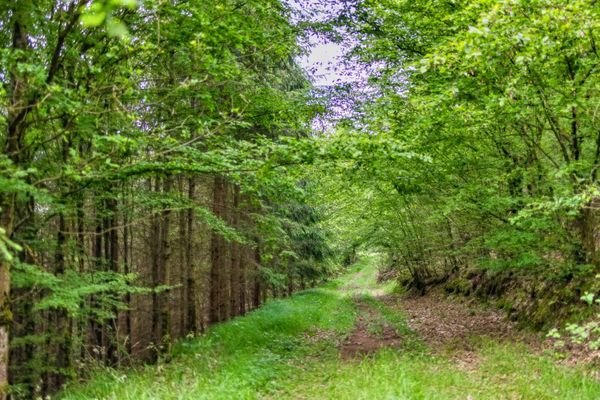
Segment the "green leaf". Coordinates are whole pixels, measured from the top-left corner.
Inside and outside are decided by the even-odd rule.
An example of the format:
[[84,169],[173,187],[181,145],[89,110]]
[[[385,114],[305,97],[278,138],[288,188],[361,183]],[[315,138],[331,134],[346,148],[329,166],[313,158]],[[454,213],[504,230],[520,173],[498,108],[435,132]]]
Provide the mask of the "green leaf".
[[111,0],[111,4],[118,7],[122,7],[132,9],[136,8],[138,4],[136,0]]
[[82,24],[86,27],[97,27],[101,25],[105,20],[107,16],[106,11],[102,10],[92,11],[84,13],[81,17]]
[[594,303],[595,295],[592,293],[586,292],[580,299],[585,302],[589,305],[591,305]]
[[111,18],[107,20],[107,31],[109,36],[116,37],[122,39],[129,37],[129,31],[125,24],[118,20],[119,19]]

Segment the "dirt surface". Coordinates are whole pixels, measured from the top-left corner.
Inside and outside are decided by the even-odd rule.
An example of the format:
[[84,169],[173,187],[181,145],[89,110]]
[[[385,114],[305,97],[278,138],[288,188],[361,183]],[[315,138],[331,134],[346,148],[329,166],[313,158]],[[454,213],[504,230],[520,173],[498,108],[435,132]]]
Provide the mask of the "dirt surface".
[[355,327],[350,336],[346,338],[341,345],[340,352],[341,358],[345,360],[360,358],[376,352],[383,348],[393,348],[401,345],[401,338],[397,331],[383,319],[378,310],[363,302],[358,301],[356,302],[359,313]]
[[509,320],[502,311],[466,303],[450,298],[439,292],[431,292],[424,296],[399,297],[390,295],[379,299],[389,307],[399,310],[406,315],[409,327],[435,352],[445,353],[455,361],[458,367],[464,370],[475,370],[479,364],[479,358],[476,347],[478,339],[487,338],[497,341],[519,342],[525,344],[531,352],[540,354],[545,351],[549,351],[555,354],[560,363],[568,365],[599,363],[600,359],[600,351],[591,351],[584,346],[568,345],[564,348],[557,348],[554,341],[542,338],[536,334],[518,329],[515,323]]
[[[473,307],[447,298],[441,294],[431,293],[425,296],[407,297],[392,295],[378,297],[377,301],[406,315],[409,328],[434,351],[445,353],[454,360],[459,368],[466,370],[475,370],[479,364],[479,357],[476,350],[476,338],[487,337],[496,340],[505,340],[526,342],[540,349],[539,342],[531,335],[524,335],[516,328],[514,323],[508,320],[502,312],[478,307]],[[395,348],[401,345],[401,338],[397,331],[383,319],[378,310],[362,301],[355,299],[359,313],[355,327],[351,334],[342,344],[340,350],[342,359],[351,359],[367,355],[386,347]]]
[[524,342],[536,349],[541,349],[540,341],[534,336],[523,333],[500,311],[473,306],[450,299],[442,294],[434,292],[423,296],[402,297],[398,296],[387,296],[380,299],[384,304],[405,314],[409,328],[417,334],[428,346],[433,352],[442,353],[451,358],[459,369],[466,371],[476,371],[480,364],[480,357],[476,348],[478,338],[488,338],[498,341]]
[[[584,346],[569,344],[565,347],[558,348],[553,340],[542,338],[543,334],[537,334],[517,328],[516,322],[509,320],[503,311],[483,306],[477,303],[449,297],[440,290],[431,290],[425,296],[411,295],[396,295],[386,294],[380,283],[370,283],[366,270],[361,272],[343,288],[343,291],[353,296],[358,312],[356,324],[352,332],[340,345],[341,358],[347,360],[365,356],[387,347],[392,348],[400,347],[403,341],[400,335],[383,317],[380,312],[360,298],[365,295],[406,316],[408,326],[427,346],[432,352],[440,354],[453,360],[458,368],[468,371],[475,371],[480,363],[479,346],[483,338],[500,342],[523,343],[530,352],[540,354],[546,352],[552,353],[558,363],[565,365],[585,364],[600,365],[600,351],[591,351]],[[600,380],[600,368],[597,375]]]
[[406,316],[409,327],[414,331],[432,348],[449,348],[459,351],[474,351],[472,341],[478,337],[487,337],[497,340],[502,340],[535,342],[534,338],[519,332],[514,323],[507,319],[503,313],[499,311],[473,306],[446,298],[440,293],[431,293],[424,296],[412,297],[406,297],[388,296],[381,299],[387,306],[401,310]]

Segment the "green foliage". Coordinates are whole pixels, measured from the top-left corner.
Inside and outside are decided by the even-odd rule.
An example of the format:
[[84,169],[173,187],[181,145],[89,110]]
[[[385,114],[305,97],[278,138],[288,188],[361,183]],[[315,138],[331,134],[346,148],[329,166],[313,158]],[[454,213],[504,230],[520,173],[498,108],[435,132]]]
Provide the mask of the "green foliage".
[[0,255],[4,261],[5,260],[9,262],[13,262],[14,258],[13,252],[18,252],[22,250],[21,246],[20,246],[12,241],[7,237],[6,232],[3,228],[0,228]]
[[[56,18],[47,23],[44,5],[37,4],[30,16],[30,34],[45,38],[46,43],[55,43],[64,19],[71,17],[80,24],[68,25],[58,51],[57,71],[48,70],[48,60],[52,60],[54,48],[36,46],[26,53],[9,47],[8,32],[3,36],[2,71],[16,71],[26,80],[30,97],[35,100],[35,114],[28,114],[28,128],[23,139],[28,151],[29,163],[15,166],[3,153],[0,166],[1,197],[12,195],[35,202],[45,221],[61,214],[71,218],[83,211],[81,201],[87,195],[105,191],[104,199],[120,199],[118,190],[105,192],[107,187],[117,188],[138,181],[175,175],[223,174],[242,184],[246,193],[268,197],[277,192],[281,202],[287,202],[286,196],[296,196],[295,191],[285,192],[286,188],[297,183],[292,179],[273,180],[273,176],[256,176],[272,166],[259,159],[267,147],[279,148],[279,135],[300,136],[306,134],[312,109],[307,104],[308,83],[303,73],[292,60],[299,50],[295,33],[279,1],[235,3],[227,1],[173,3],[121,0],[89,2],[83,9],[59,9]],[[73,311],[80,297],[113,290],[116,298],[126,292],[122,286],[132,277],[103,277],[98,287],[86,273],[77,275],[73,268],[62,278],[41,267],[19,262],[16,267],[16,287],[42,287],[54,293],[61,284],[66,289],[48,304]],[[165,210],[192,209],[206,225],[229,240],[248,243],[251,232],[237,232],[203,205],[187,203],[168,191],[145,191],[140,188],[135,198],[140,214],[157,215]],[[0,230],[0,255],[9,260],[25,245],[35,251],[41,239],[22,234],[11,240]],[[2,118],[1,142],[6,143],[6,118]],[[69,290],[74,291],[72,299],[65,299]],[[46,133],[51,131],[57,133],[49,140]],[[7,19],[2,29],[11,26]],[[110,281],[116,286],[104,287]]]
[[[594,0],[468,1],[358,0],[344,3],[340,14],[322,32],[329,35],[341,32],[352,37],[349,57],[357,69],[371,72],[358,113],[321,136],[311,135],[311,122],[326,110],[295,59],[303,52],[297,41],[303,22],[295,27],[286,4],[278,0],[209,0],[171,1],[101,0],[77,2],[25,1],[0,4],[0,149],[0,208],[0,261],[12,265],[12,287],[24,294],[24,306],[34,313],[104,321],[115,317],[127,296],[169,290],[165,285],[141,289],[110,243],[122,219],[127,226],[146,220],[154,231],[173,212],[189,211],[209,234],[257,251],[258,277],[274,292],[316,282],[337,272],[339,263],[351,264],[362,248],[384,252],[385,267],[410,275],[414,288],[424,292],[429,284],[469,270],[514,271],[560,284],[571,281],[574,287],[598,272],[600,253],[597,243],[600,147],[597,101],[600,84],[596,43],[600,28],[600,10]],[[240,191],[241,202],[233,212],[203,192],[195,199],[183,192],[184,179],[212,180],[217,176]],[[264,366],[286,357],[276,351],[263,359],[246,353],[248,364],[265,373],[239,389],[249,395],[280,373]],[[407,374],[405,383],[425,398],[429,392],[418,385],[423,376]],[[383,356],[373,369],[400,362],[393,356]],[[376,394],[402,396],[408,392],[398,387]],[[288,335],[281,335],[282,348],[297,343]],[[572,333],[581,337],[591,329],[572,326]],[[343,397],[345,389],[332,388],[330,394]],[[297,334],[306,325],[287,327]],[[153,258],[168,258],[166,251]],[[212,386],[205,382],[199,392]]]
[[[338,169],[325,166],[323,174],[337,173],[337,178],[323,178],[324,197],[343,207],[346,215],[337,217],[338,230],[348,229],[356,243],[386,250],[390,266],[409,271],[414,281],[435,281],[461,270],[484,269],[515,271],[558,283],[575,279],[583,286],[598,270],[598,248],[593,234],[597,221],[599,139],[595,98],[599,82],[597,53],[594,42],[599,32],[598,6],[592,1],[432,1],[426,2],[357,0],[333,22],[352,33],[352,61],[371,72],[369,83],[374,94],[362,105],[360,122],[354,122],[355,129],[339,128],[332,136],[352,149]],[[365,148],[365,159],[354,145],[357,139],[372,146]],[[353,248],[352,239],[341,247]]]
[[[309,136],[311,120],[319,108],[310,103],[310,82],[295,60],[301,50],[287,8],[278,0],[233,1],[229,0],[155,1],[151,0],[23,1],[0,4],[0,195],[0,261],[11,263],[14,308],[21,313],[11,332],[14,340],[31,336],[29,330],[41,330],[48,339],[61,338],[51,345],[36,342],[21,346],[23,357],[12,358],[23,364],[14,375],[24,399],[53,389],[69,373],[53,364],[78,362],[88,339],[69,335],[84,326],[93,325],[98,346],[115,347],[108,336],[117,336],[115,322],[130,299],[153,294],[153,307],[173,288],[156,281],[146,284],[151,273],[135,275],[128,271],[152,272],[153,261],[163,262],[171,253],[155,251],[149,237],[173,214],[192,216],[194,224],[192,244],[219,235],[231,248],[234,244],[264,253],[259,269],[264,282],[283,286],[285,279],[298,279],[298,273],[287,268],[292,259],[303,269],[313,282],[330,274],[325,234],[316,217],[295,220],[288,215],[286,207],[311,209],[312,195],[297,186],[304,177],[302,171],[291,171],[291,162],[305,162],[311,154],[296,158],[287,142]],[[205,189],[216,175],[241,191],[235,224],[229,209],[219,214]],[[24,362],[38,350],[49,356],[47,373],[39,364]],[[174,240],[173,228],[159,244],[167,249]],[[182,187],[192,180],[198,184],[192,196]],[[196,275],[201,276],[197,260],[188,260]],[[315,149],[314,141],[307,140],[306,148]],[[253,272],[246,274],[245,279],[254,280]]]
[[[23,263],[16,263],[13,267],[12,283],[14,289],[40,290],[46,293],[45,297],[36,303],[33,309],[35,311],[42,311],[52,309],[66,310],[70,316],[77,318],[89,318],[99,321],[104,321],[115,317],[116,311],[125,309],[126,305],[123,300],[126,294],[138,294],[149,293],[153,290],[135,286],[136,275],[125,275],[107,271],[100,271],[89,273],[80,273],[70,270],[58,276],[45,271],[39,266]],[[94,303],[90,304],[85,301],[94,297]]]
[[[581,323],[569,323],[564,328],[564,333],[555,328],[548,332],[547,336],[557,340],[557,344],[562,345],[566,344],[562,337],[568,340],[579,345],[583,345],[594,351],[600,349],[600,299],[595,293],[587,292],[581,297],[581,301],[586,303],[593,311],[591,317],[587,318],[587,322]],[[600,276],[596,276],[597,280]]]

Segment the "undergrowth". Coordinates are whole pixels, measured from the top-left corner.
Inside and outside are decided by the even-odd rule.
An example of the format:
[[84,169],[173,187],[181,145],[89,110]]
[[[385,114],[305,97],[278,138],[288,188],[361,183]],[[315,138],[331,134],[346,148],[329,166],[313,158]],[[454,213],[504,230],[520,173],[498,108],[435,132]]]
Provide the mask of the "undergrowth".
[[[477,364],[467,369],[458,367],[450,355],[437,355],[425,346],[409,328],[403,315],[379,302],[373,294],[388,293],[394,289],[392,284],[377,285],[376,268],[372,258],[366,258],[347,275],[318,289],[303,292],[290,299],[271,301],[258,311],[213,328],[206,335],[179,343],[175,348],[170,362],[126,372],[113,370],[97,371],[89,383],[69,386],[58,398],[63,400],[90,399],[138,400],[153,399],[467,399],[600,399],[600,382],[586,376],[586,369],[567,369],[544,357],[533,354],[523,345],[500,343],[484,340],[476,344]],[[378,311],[398,332],[407,345],[394,349],[384,349],[373,355],[357,360],[341,360],[337,346],[351,332],[358,310],[354,304],[357,297]]]

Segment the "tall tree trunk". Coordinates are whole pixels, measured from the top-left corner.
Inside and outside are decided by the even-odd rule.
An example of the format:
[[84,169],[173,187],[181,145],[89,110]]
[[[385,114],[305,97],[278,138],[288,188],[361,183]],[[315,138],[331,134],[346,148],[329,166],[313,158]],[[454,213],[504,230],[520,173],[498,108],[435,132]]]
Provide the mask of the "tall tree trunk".
[[[57,372],[52,371],[47,374],[46,381],[47,389],[44,393],[51,393],[56,391],[65,383],[66,379],[65,373],[71,366],[70,354],[71,346],[71,328],[69,316],[64,309],[60,309],[50,311],[52,322],[50,329],[48,343],[48,351],[55,354],[48,354],[48,359],[56,358],[54,368]],[[58,219],[58,223],[56,240],[55,266],[54,271],[56,276],[64,275],[66,268],[65,251],[67,226],[64,215],[60,213]],[[54,340],[58,340],[58,345],[54,344]]]
[[[166,210],[156,217],[156,223],[152,235],[154,238],[153,245],[156,249],[153,262],[153,286],[156,287],[167,284],[167,265],[170,255],[169,233],[170,219],[170,211]],[[161,348],[168,333],[168,303],[164,292],[162,293],[153,293],[153,323],[154,341],[159,350]],[[163,190],[164,193],[169,193],[171,189],[172,177],[169,176],[164,179]],[[156,181],[156,190],[160,192],[160,180]]]
[[[231,243],[231,257],[230,286],[231,291],[230,302],[231,318],[240,315],[240,307],[239,303],[240,299],[240,279],[241,257],[240,252],[241,248],[240,244],[235,241]],[[232,205],[230,213],[231,217],[231,224],[235,229],[239,229],[239,203],[240,189],[238,185],[235,185],[233,189],[233,194]]]
[[[189,314],[188,310],[190,305],[186,302],[188,289],[187,280],[188,275],[187,272],[188,263],[186,258],[189,241],[188,234],[188,225],[186,219],[188,215],[187,210],[180,210],[179,215],[178,230],[179,234],[178,253],[179,255],[177,263],[178,267],[178,277],[174,280],[179,286],[177,292],[177,296],[172,297],[171,306],[171,311],[177,319],[177,326],[175,329],[175,323],[173,329],[174,337],[181,337],[188,333],[187,328],[188,323],[187,320]],[[178,191],[182,196],[184,192],[184,177],[178,177]]]
[[[23,145],[26,128],[25,121],[29,111],[27,94],[28,86],[27,80],[16,71],[10,71],[10,89],[7,117],[7,135],[4,153],[16,167],[22,166],[25,162],[23,150]],[[12,321],[12,314],[10,304],[10,296],[11,280],[9,260],[2,258],[0,262],[0,400],[5,400],[7,397],[9,381],[8,376],[9,354],[9,332]],[[29,9],[31,5],[30,1],[23,1],[14,3],[12,26],[12,49],[17,50],[25,50],[29,47],[26,23]],[[1,215],[0,224],[6,238],[11,239],[13,235],[15,216],[19,214],[19,205],[14,194],[5,194],[0,200]]]
[[260,246],[257,242],[256,248],[254,252],[254,260],[255,268],[254,279],[253,302],[253,309],[260,307],[263,297],[263,291],[260,273],[261,259],[260,250]]
[[[223,286],[221,282],[223,274],[223,259],[222,249],[224,240],[218,232],[213,232],[211,236],[210,263],[210,268],[209,285],[210,289],[209,302],[209,324],[220,323],[223,319],[221,304],[223,300],[223,294],[221,291]],[[213,189],[213,213],[219,217],[223,216],[225,183],[223,177],[215,175]]]
[[[230,317],[230,304],[231,292],[229,275],[231,270],[231,243],[223,238],[220,241],[220,253],[221,267],[219,268],[220,298],[219,307],[220,321],[227,321]],[[222,204],[220,218],[229,224],[230,221],[230,214],[231,208],[229,202],[230,185],[224,178],[222,188],[223,192],[222,197]]]
[[[79,261],[78,265],[79,273],[84,273],[86,269],[86,261],[87,257],[85,255],[89,255],[89,249],[86,249],[86,244],[85,233],[86,223],[84,217],[84,201],[83,196],[78,196],[76,200],[76,245]],[[77,320],[78,339],[77,343],[79,347],[75,354],[82,359],[85,357],[86,347],[90,344],[86,334],[87,330],[87,321],[83,318]],[[83,309],[86,306],[85,301],[82,301],[80,305]]]
[[239,315],[245,315],[247,308],[247,274],[246,270],[247,260],[245,259],[246,251],[242,247],[239,263]]
[[[7,396],[8,386],[9,343],[9,329],[12,322],[12,316],[9,299],[10,293],[10,283],[11,281],[8,262],[5,259],[0,262],[0,400],[5,400]],[[7,209],[5,201],[2,211],[2,228],[9,233],[12,226],[12,210]]]
[[[9,382],[8,377],[9,353],[10,355],[9,340],[9,333],[10,327],[13,321],[10,303],[10,297],[11,281],[9,261],[3,258],[0,261],[0,400],[5,400],[7,396]],[[1,226],[7,238],[12,236],[14,216],[14,200],[13,196],[7,196],[2,202]]]
[[[122,203],[125,210],[123,213],[123,273],[127,275],[131,273],[131,258],[130,254],[131,250],[130,241],[132,237],[129,216],[129,207],[132,207],[129,196],[129,188],[125,183]],[[132,303],[131,294],[127,293],[125,297],[125,304],[127,308],[122,313],[121,318],[123,327],[122,328],[122,334],[126,341],[125,344],[125,350],[128,354],[132,354],[132,347],[131,310]]]
[[288,279],[287,286],[287,296],[291,296],[293,294],[294,290],[294,269],[292,263],[292,261],[288,261],[287,268],[287,281]]
[[[95,217],[95,230],[92,248],[94,268],[101,272],[104,268],[103,243],[103,234],[102,236],[103,222],[100,215],[101,211],[101,204],[96,204]],[[90,354],[96,354],[102,360],[104,360],[104,343],[103,330],[100,321],[93,319],[89,320],[89,333],[91,350]],[[90,302],[92,307],[99,307],[96,297],[91,295]]]
[[[187,304],[187,324],[186,328],[188,332],[196,332],[198,328],[196,313],[197,313],[196,304],[196,287],[195,264],[193,260],[194,229],[194,209],[187,209],[187,233],[185,254],[186,270],[186,298],[184,299]],[[193,201],[195,197],[195,179],[191,176],[188,180],[188,200]]]
[[[110,271],[114,273],[119,273],[119,245],[117,225],[117,201],[114,197],[106,200],[106,207],[107,216],[105,222],[105,255],[107,258],[107,266]],[[115,317],[105,321],[105,333],[107,349],[107,360],[110,366],[118,365],[119,360],[119,355],[117,331],[118,322],[117,317],[118,310],[114,307],[111,312]]]

